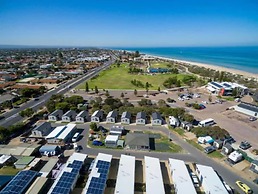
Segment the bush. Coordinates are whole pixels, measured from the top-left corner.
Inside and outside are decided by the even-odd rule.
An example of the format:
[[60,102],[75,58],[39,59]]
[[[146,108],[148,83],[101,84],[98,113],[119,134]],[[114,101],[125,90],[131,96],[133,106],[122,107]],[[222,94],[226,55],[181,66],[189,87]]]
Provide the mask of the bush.
[[192,129],[192,131],[197,137],[206,136],[210,136],[214,139],[223,139],[230,136],[230,134],[225,129],[221,128],[218,126],[210,126],[206,127],[197,127]]
[[95,132],[99,131],[98,130],[97,124],[95,123],[91,123],[90,125],[90,129],[94,131]]

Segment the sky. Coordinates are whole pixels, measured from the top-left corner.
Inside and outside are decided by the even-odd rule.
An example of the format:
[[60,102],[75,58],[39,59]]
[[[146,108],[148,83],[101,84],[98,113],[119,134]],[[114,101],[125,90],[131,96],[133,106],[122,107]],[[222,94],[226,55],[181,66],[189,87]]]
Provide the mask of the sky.
[[0,45],[37,45],[60,46],[86,46],[109,47],[158,47],[181,46],[233,46],[258,45],[258,0],[146,0],[39,0],[0,0]]

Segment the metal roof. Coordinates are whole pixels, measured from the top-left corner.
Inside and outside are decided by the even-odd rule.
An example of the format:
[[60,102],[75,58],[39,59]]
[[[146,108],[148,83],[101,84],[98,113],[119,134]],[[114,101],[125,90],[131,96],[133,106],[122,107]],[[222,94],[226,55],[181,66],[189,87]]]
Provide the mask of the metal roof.
[[34,179],[36,177],[38,173],[34,171],[28,170],[24,170],[26,171],[20,171],[0,192],[0,194],[22,194]]
[[173,181],[176,193],[179,194],[195,194],[197,193],[194,186],[188,170],[184,162],[185,161],[174,159],[169,158],[169,163],[170,171]]
[[61,110],[56,110],[49,115],[50,116],[56,116],[60,114],[63,115],[63,111]]
[[95,160],[94,164],[88,179],[84,189],[82,193],[89,194],[103,194],[106,186],[106,182],[108,178],[108,175],[111,162],[112,158],[112,155],[105,154],[101,153],[99,153]]
[[74,110],[70,110],[66,112],[63,116],[63,117],[66,116],[71,117],[69,116],[76,117],[77,114],[76,113]]
[[145,165],[145,171],[146,189],[146,194],[151,194],[155,193],[160,194],[165,194],[162,175],[161,170],[160,163],[158,158],[155,158],[146,156],[144,157]]
[[154,120],[158,119],[162,119],[160,114],[161,113],[156,112],[152,113],[152,119]]
[[146,119],[146,113],[144,112],[138,112],[136,116],[136,119]]
[[149,134],[139,133],[127,133],[126,137],[125,138],[125,144],[131,146],[149,146]]
[[88,111],[84,110],[85,111],[81,111],[76,117],[83,117],[88,116]]
[[131,113],[127,111],[126,111],[122,113],[121,119],[124,118],[126,118],[130,119],[131,117]]
[[255,112],[257,112],[258,114],[258,106],[257,106],[253,104],[242,102],[238,105],[237,104],[238,107],[249,110]]
[[117,117],[118,113],[116,110],[112,110],[114,111],[110,111],[107,116],[107,118],[112,117],[113,118]]
[[40,191],[47,181],[47,178],[43,177],[38,177],[27,191],[25,194],[35,194],[40,192]]
[[135,173],[135,157],[133,156],[121,155],[119,165],[115,190],[114,194],[134,194]]
[[212,167],[198,164],[196,164],[196,170],[199,176],[199,179],[202,180],[202,185],[206,193],[215,194],[228,194],[228,193],[224,185],[217,174]]
[[103,115],[103,111],[101,110],[96,110],[92,115],[92,117],[99,117]]
[[38,131],[42,132],[42,135],[45,136],[49,134],[52,127],[51,128],[51,123],[47,122],[43,122],[41,123],[31,130],[34,131]]
[[72,153],[74,154],[70,156],[64,167],[51,187],[48,192],[48,194],[70,194],[79,176],[79,172],[87,156],[86,154],[76,153]]
[[46,138],[47,139],[55,138],[58,139],[65,139],[65,138],[76,126],[76,124],[68,123],[70,124],[68,124],[64,126],[59,126],[54,129]]
[[47,177],[48,175],[55,166],[58,161],[58,159],[56,158],[50,158],[49,160],[40,171],[42,177]]

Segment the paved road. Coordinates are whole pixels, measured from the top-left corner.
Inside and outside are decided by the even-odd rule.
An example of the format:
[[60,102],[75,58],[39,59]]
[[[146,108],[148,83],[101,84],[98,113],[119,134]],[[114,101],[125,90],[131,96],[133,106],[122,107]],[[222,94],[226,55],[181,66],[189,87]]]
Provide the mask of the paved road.
[[0,126],[7,127],[14,124],[22,121],[23,119],[24,118],[19,115],[19,112],[27,108],[31,108],[35,111],[39,109],[41,107],[46,104],[46,103],[50,98],[53,94],[64,94],[68,91],[80,84],[86,80],[96,75],[101,71],[105,69],[114,62],[114,60],[110,60],[112,61],[105,62],[103,66],[93,69],[87,72],[87,74],[78,77],[65,83],[54,89],[53,89],[39,97],[37,101],[33,100],[31,100],[26,103],[19,108],[11,110],[11,111],[4,114],[2,115],[6,118],[0,121]]
[[[137,151],[121,150],[117,150],[102,148],[89,148],[86,146],[88,137],[89,129],[89,124],[85,124],[81,125],[76,125],[80,128],[84,129],[83,133],[83,137],[78,143],[79,146],[80,144],[83,148],[82,152],[86,154],[96,156],[99,152],[113,155],[113,157],[120,157],[121,154],[129,153],[137,158],[142,159],[146,156],[149,156],[158,158],[161,160],[168,160],[168,158],[174,158],[195,163],[211,166],[219,173],[228,184],[232,186],[240,193],[243,192],[235,185],[235,181],[240,180],[249,185],[254,191],[254,193],[258,193],[258,186],[250,181],[246,180],[236,173],[224,166],[220,164],[216,161],[208,157],[202,152],[198,150],[173,133],[169,133],[168,129],[164,127],[151,127],[151,128],[144,126],[135,126],[131,125],[126,127],[127,129],[144,130],[160,131],[167,135],[171,137],[173,141],[179,145],[187,152],[189,152],[185,154],[181,153],[167,153],[151,152]],[[103,124],[103,126],[107,126],[107,128],[112,125]]]

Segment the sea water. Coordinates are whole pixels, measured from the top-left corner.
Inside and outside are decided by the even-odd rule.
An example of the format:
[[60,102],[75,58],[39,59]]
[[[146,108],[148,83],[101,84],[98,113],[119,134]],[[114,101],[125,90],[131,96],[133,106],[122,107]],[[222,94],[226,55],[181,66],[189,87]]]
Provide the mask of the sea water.
[[164,57],[177,59],[182,60],[202,63],[214,65],[234,69],[241,70],[247,72],[254,73],[258,73],[258,46],[250,46],[248,47],[161,47],[155,48],[151,47],[133,48],[132,47],[128,48],[116,48],[114,49],[133,51],[137,50],[142,53]]

